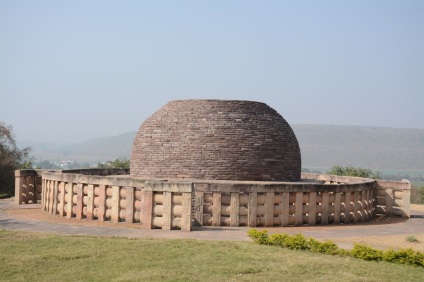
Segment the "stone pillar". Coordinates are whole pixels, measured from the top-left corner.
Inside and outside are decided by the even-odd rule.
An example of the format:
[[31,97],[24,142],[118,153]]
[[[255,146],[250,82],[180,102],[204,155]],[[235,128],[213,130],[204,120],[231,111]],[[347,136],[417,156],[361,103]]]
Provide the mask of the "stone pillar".
[[303,192],[296,192],[295,199],[295,225],[297,226],[301,226],[303,223]]
[[71,182],[67,183],[66,182],[67,196],[67,204],[66,217],[68,218],[72,218],[73,208],[73,197],[74,193],[73,192],[73,183]]
[[36,180],[38,174],[36,170],[28,169],[26,170],[15,170],[15,204],[19,205],[24,202],[27,204],[30,199],[34,204],[38,201],[36,196],[37,192],[35,186],[36,188]]
[[334,192],[335,196],[334,213],[334,224],[338,224],[340,223],[341,207],[341,193],[339,192]]
[[105,221],[105,214],[107,209],[106,204],[106,185],[102,184],[100,185],[99,186],[99,197],[98,212],[97,217],[98,215],[98,220],[101,222]]
[[[142,190],[141,199],[141,203],[142,203],[140,219],[142,225],[144,229],[152,229],[152,223],[153,203],[153,191],[150,191]],[[146,185],[147,187],[147,182]]]
[[120,186],[115,185],[113,186],[112,187],[112,208],[111,222],[116,223],[120,222],[119,221],[119,215],[120,209],[119,205],[120,199]]
[[386,215],[392,215],[393,203],[393,189],[389,188],[387,189],[386,190]]
[[288,192],[283,192],[282,195],[282,226],[285,227],[289,225],[289,209],[290,197],[290,193]]
[[126,206],[125,210],[126,210],[125,222],[128,223],[133,223],[134,221],[134,204],[135,198],[134,187],[126,187]]
[[204,192],[195,191],[195,202],[194,206],[195,218],[195,225],[199,226],[203,226],[203,218]]
[[248,209],[248,226],[251,227],[256,227],[257,221],[257,193],[255,192],[250,192],[248,198],[249,196]]
[[265,226],[267,227],[271,227],[273,226],[274,208],[274,192],[267,192],[265,195]]
[[[191,196],[191,192],[189,193],[182,193],[182,210],[181,229],[183,231],[191,231],[191,217],[192,211]],[[192,184],[192,188],[194,188],[194,184]]]
[[88,220],[89,219],[92,220],[94,216],[93,214],[94,208],[94,185],[90,184],[87,187],[88,192],[87,195],[87,212],[86,216]]
[[165,230],[171,230],[172,226],[172,196],[171,192],[165,191],[163,193],[163,202],[162,221],[162,229]]
[[409,181],[405,179],[401,181],[406,183],[406,187],[403,191],[403,199],[402,197],[403,205],[402,209],[403,211],[403,217],[408,218],[410,218],[410,201],[411,185],[410,181]]
[[308,221],[309,219],[308,224],[312,226],[315,225],[316,225],[316,216],[317,218],[316,209],[316,192],[310,192],[309,195],[309,202]]
[[212,215],[212,226],[213,226],[217,227],[221,225],[221,192],[213,192],[213,196]]
[[20,170],[15,170],[15,204],[20,205],[21,205],[24,199],[23,197],[21,172]]

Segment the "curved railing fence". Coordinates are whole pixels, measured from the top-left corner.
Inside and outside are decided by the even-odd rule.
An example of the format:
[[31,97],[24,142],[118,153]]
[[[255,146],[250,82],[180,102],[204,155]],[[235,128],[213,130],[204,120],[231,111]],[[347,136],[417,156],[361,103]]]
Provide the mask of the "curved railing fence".
[[374,180],[357,184],[330,185],[314,183],[297,183],[289,184],[255,183],[251,184],[239,183],[228,183],[224,185],[220,183],[196,183],[195,198],[195,219],[201,226],[276,226],[332,224],[362,222],[367,221],[375,215],[375,209]]
[[43,185],[41,201],[43,210],[63,217],[104,221],[134,223],[139,223],[145,228],[161,228],[167,230],[173,229],[190,230],[191,226],[190,216],[191,212],[191,195],[193,183],[181,183],[155,182],[127,177],[111,176],[97,176],[65,173],[43,172],[42,177]]
[[223,181],[205,181],[193,180],[189,182],[148,180],[130,177],[127,170],[88,170],[51,171],[27,170],[16,171],[16,203],[41,202],[42,209],[60,217],[139,224],[144,228],[153,228],[191,230],[192,225],[209,226],[286,226],[344,224],[370,221],[376,214],[382,214],[409,217],[410,182],[384,181],[361,178],[313,174],[303,174],[301,182],[257,182]]

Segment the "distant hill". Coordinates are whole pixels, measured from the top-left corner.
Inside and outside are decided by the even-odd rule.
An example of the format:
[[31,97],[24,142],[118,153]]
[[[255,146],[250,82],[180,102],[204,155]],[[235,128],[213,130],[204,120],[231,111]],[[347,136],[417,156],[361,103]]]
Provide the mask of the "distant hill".
[[[330,167],[334,165],[350,165],[374,169],[424,169],[424,129],[406,129],[359,126],[313,125],[292,125],[299,142],[301,149],[303,167]],[[49,146],[45,144],[28,144],[33,147],[33,153],[38,160],[46,159],[51,161],[64,160],[72,160],[80,162],[95,162],[130,157],[131,149],[136,132],[131,132],[115,136],[98,138],[69,146]]]
[[292,125],[293,129],[298,139],[301,149],[303,167],[330,167],[334,165],[350,165],[375,169],[424,169],[424,129],[406,129],[377,127],[355,126],[317,125]]
[[67,146],[49,146],[49,144],[41,143],[37,143],[33,145],[29,144],[32,148],[32,151],[37,160],[47,160],[51,161],[70,160],[76,161],[80,163],[87,162],[96,163],[100,161],[113,160],[117,158],[125,159],[129,159],[132,145],[136,132],[128,132],[130,133],[121,134],[116,136],[104,137],[93,139]]

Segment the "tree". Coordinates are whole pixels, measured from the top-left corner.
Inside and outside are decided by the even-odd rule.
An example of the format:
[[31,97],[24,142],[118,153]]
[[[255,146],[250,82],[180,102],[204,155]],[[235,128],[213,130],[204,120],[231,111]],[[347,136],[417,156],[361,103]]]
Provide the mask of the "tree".
[[98,163],[97,166],[99,168],[114,168],[129,169],[130,167],[130,161],[128,160],[123,160],[117,159],[113,161],[111,161],[109,160],[104,163]]
[[331,168],[331,170],[327,172],[329,174],[343,176],[350,176],[368,178],[375,179],[379,179],[382,177],[381,176],[380,172],[369,169],[360,168],[356,168],[352,166],[343,167],[338,165],[336,165]]
[[411,188],[411,191],[410,200],[412,204],[424,204],[424,187],[419,188],[413,184]]
[[0,122],[0,194],[5,194],[14,195],[14,171],[18,169],[24,169],[32,167],[32,161],[30,155],[30,148],[28,147],[21,149],[18,148],[16,144],[15,137],[12,126],[8,126],[2,122]]
[[36,163],[35,166],[38,169],[60,169],[60,167],[58,165],[47,160],[43,160]]

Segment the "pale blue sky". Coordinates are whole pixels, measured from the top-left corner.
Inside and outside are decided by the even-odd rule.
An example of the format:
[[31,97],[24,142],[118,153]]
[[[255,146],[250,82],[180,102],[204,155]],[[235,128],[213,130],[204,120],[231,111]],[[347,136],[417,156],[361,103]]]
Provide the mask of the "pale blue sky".
[[255,100],[265,102],[277,110],[291,124],[332,124],[419,128],[424,128],[424,1],[148,1],[0,1],[0,121],[13,125],[18,139],[26,140],[75,142],[102,136],[108,136],[137,130],[143,120],[169,100],[195,98]]

